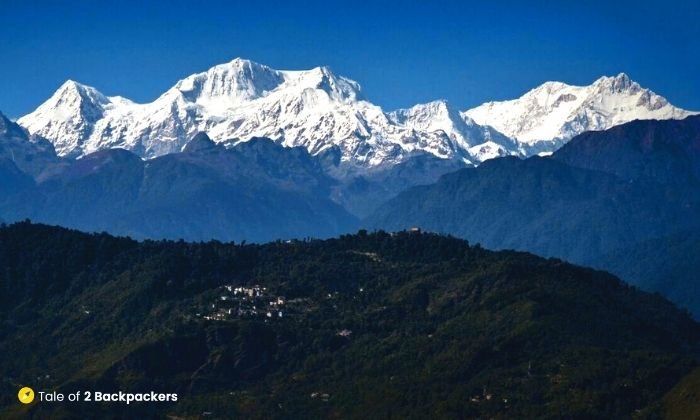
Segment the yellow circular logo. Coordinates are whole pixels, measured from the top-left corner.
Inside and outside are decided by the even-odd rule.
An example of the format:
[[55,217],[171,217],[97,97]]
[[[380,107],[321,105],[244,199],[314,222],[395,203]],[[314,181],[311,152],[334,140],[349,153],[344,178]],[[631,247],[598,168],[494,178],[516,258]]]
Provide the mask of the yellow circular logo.
[[21,403],[26,404],[30,404],[34,399],[34,390],[28,387],[24,387],[19,390],[18,394],[18,398]]

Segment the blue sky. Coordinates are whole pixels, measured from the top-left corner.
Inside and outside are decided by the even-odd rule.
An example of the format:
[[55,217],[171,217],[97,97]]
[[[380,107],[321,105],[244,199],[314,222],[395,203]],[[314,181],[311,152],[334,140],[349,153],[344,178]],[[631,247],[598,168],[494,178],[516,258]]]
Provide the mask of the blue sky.
[[504,1],[479,2],[435,1],[299,1],[295,2],[255,1],[69,1],[0,0],[0,111],[15,118],[33,110],[67,78],[94,86],[107,95],[122,95],[137,101],[149,101],[185,76],[240,56],[280,69],[299,69],[328,65],[337,73],[359,81],[368,99],[390,110],[444,97],[462,110],[485,101],[514,98],[547,79],[586,85],[601,75],[623,72],[682,107],[700,111],[700,2],[684,1]]

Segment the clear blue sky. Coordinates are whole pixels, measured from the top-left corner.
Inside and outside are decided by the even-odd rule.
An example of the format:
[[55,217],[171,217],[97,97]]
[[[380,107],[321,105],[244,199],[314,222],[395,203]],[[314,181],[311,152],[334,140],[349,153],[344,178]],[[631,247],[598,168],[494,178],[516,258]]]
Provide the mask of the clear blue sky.
[[280,69],[302,69],[327,64],[337,73],[359,81],[368,98],[389,110],[443,97],[462,110],[485,101],[516,97],[545,80],[556,80],[585,85],[601,75],[623,72],[682,107],[700,111],[700,2],[696,1],[515,1],[466,2],[430,1],[363,2],[357,1],[158,1],[144,0],[56,1],[0,0],[0,111],[15,118],[33,110],[68,78],[96,87],[107,95],[122,95],[137,101],[149,101],[183,77],[240,56]]

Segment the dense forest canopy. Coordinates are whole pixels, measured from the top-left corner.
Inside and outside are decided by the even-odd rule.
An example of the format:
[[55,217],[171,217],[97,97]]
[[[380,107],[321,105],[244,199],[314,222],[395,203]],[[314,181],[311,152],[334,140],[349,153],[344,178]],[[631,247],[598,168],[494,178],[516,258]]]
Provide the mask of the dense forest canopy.
[[[208,242],[136,241],[24,222],[0,228],[0,354],[24,354],[25,358],[1,357],[3,418],[31,414],[44,417],[164,415],[196,416],[206,411],[217,417],[237,416],[255,418],[324,417],[356,418],[368,415],[390,418],[539,417],[602,417],[655,416],[664,414],[663,396],[696,367],[700,340],[700,325],[663,298],[636,290],[607,273],[518,252],[493,252],[452,237],[418,232],[359,232],[334,239],[278,242],[261,245]],[[179,403],[121,406],[117,404],[36,404],[19,408],[13,396],[19,384],[31,384],[36,389],[70,391],[79,389],[178,392]]]

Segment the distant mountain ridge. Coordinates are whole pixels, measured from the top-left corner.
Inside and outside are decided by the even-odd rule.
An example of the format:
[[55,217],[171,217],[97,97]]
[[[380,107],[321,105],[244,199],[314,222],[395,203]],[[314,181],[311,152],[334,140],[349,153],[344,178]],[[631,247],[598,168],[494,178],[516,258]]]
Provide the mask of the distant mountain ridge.
[[125,148],[146,159],[181,151],[189,139],[203,130],[216,142],[229,141],[228,146],[257,137],[267,137],[287,147],[302,146],[314,156],[338,149],[341,164],[367,169],[383,168],[404,162],[417,154],[426,154],[471,165],[491,158],[508,155],[527,156],[539,153],[551,153],[576,134],[588,130],[603,129],[635,119],[681,118],[691,113],[672,106],[663,98],[631,81],[626,75],[600,79],[589,87],[575,87],[556,82],[546,83],[517,100],[504,103],[489,103],[461,113],[444,101],[437,101],[387,113],[367,100],[357,82],[337,75],[325,66],[301,71],[281,71],[244,59],[239,58],[182,79],[153,102],[138,104],[121,97],[108,97],[91,87],[69,80],[33,112],[17,120],[29,132],[49,139],[60,156],[77,157],[108,148]]
[[[61,158],[55,155],[48,142],[37,139],[35,144],[20,127],[0,115],[0,214],[5,221],[29,219],[90,231],[106,231],[138,238],[184,238],[192,240],[206,240],[210,239],[263,242],[272,240],[310,236],[321,237],[332,236],[356,227],[356,218],[331,199],[332,191],[339,182],[326,174],[320,162],[301,147],[285,148],[267,139],[253,139],[229,149],[215,143],[204,133],[195,136],[180,153],[170,154],[145,161],[132,152],[120,148],[100,150],[78,159]],[[22,155],[22,149],[33,149]]]
[[23,128],[11,121],[0,112],[0,161],[5,161],[7,165],[15,166],[19,170],[27,174],[38,178],[42,178],[50,171],[52,164],[57,163],[59,159],[56,155],[53,146],[45,139],[38,136],[32,136],[27,134]]
[[611,173],[625,180],[637,180],[644,179],[657,183],[672,183],[678,186],[696,190],[700,182],[700,118],[693,116],[681,120],[641,121],[614,127],[603,132],[585,132],[553,154],[555,159],[565,162],[569,165]]
[[[674,272],[674,284],[664,284],[664,278],[652,278],[634,270],[634,262],[618,256],[632,252],[638,258],[646,260],[647,274],[663,271],[650,266],[663,262],[653,246],[675,242],[672,256],[694,256],[698,241],[691,237],[679,242],[680,237],[700,230],[700,116],[690,116],[683,120],[653,121],[635,121],[603,131],[582,133],[550,157],[533,157],[523,160],[512,157],[491,160],[475,168],[463,169],[443,176],[434,184],[408,189],[386,203],[364,221],[366,227],[397,230],[418,226],[431,231],[451,234],[481,243],[490,248],[524,250],[542,255],[563,258],[576,263],[601,268],[624,275],[625,280],[663,293],[700,316],[700,295],[695,288],[696,272],[692,270]],[[682,265],[683,261],[672,261],[672,265]]]

